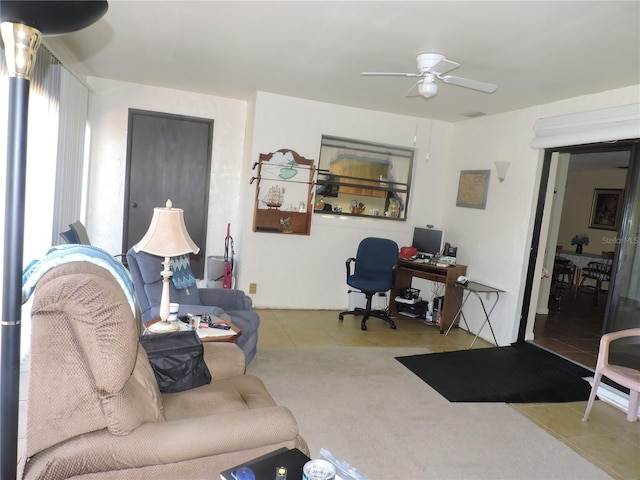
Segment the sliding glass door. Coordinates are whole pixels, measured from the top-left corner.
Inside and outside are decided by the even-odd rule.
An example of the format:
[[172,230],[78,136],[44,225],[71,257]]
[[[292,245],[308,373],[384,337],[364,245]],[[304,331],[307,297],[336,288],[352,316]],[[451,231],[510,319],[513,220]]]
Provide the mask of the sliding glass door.
[[[616,258],[612,280],[609,289],[608,301],[603,329],[604,333],[640,327],[640,149],[637,143],[631,145],[631,155],[624,197],[625,201],[623,217],[616,247]],[[616,363],[640,369],[640,344],[621,340],[611,344],[611,354],[615,356]]]

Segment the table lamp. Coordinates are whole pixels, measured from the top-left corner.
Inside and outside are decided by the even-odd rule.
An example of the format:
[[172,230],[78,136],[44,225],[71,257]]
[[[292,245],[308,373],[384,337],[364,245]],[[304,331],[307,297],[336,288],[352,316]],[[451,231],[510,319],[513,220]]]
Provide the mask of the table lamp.
[[173,208],[171,200],[168,200],[165,208],[159,207],[155,208],[149,229],[143,237],[133,248],[135,252],[141,251],[164,258],[162,274],[163,283],[159,315],[161,320],[148,327],[151,333],[164,333],[178,330],[179,326],[174,322],[169,322],[170,291],[169,282],[172,275],[171,266],[171,257],[192,253],[197,254],[200,249],[189,236],[184,222],[183,209]]

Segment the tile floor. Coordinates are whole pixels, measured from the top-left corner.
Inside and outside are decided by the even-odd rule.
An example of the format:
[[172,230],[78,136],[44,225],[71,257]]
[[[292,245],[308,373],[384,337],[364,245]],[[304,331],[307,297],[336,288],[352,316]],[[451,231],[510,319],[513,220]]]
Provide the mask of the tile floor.
[[595,368],[604,319],[606,296],[602,297],[598,305],[596,305],[594,292],[588,289],[580,292],[576,298],[568,288],[564,286],[560,302],[550,299],[548,315],[537,315],[534,328],[534,343],[592,369]]
[[[338,311],[279,310],[259,309],[262,322],[258,348],[288,348],[318,346],[423,346],[435,352],[449,351],[468,348],[473,336],[460,329],[454,329],[446,336],[440,334],[436,326],[425,324],[419,320],[401,316],[395,319],[398,329],[394,331],[385,323],[372,317],[368,322],[368,331],[360,331],[360,321],[356,317],[346,316],[343,322],[338,322]],[[640,480],[640,422],[632,423],[626,422],[624,413],[601,401],[597,401],[587,423],[580,422],[587,402],[579,402],[560,404],[520,404],[511,406],[616,479]],[[473,348],[492,347],[490,343],[478,340]],[[573,348],[567,348],[565,352],[578,350],[578,344]]]

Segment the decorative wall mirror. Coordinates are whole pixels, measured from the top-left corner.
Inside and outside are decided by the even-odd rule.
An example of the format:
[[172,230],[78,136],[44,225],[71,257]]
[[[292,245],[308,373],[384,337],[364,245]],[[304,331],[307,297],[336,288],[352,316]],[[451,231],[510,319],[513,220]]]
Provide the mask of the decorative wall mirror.
[[257,179],[255,202],[253,232],[283,233],[309,235],[311,222],[311,203],[313,195],[313,180],[315,173],[314,160],[307,159],[288,149],[283,149],[267,154],[260,154],[259,161],[254,164],[253,168],[257,170],[257,175],[251,179],[251,184]]
[[314,211],[328,214],[373,217],[396,220],[406,220],[408,204],[414,149],[323,135],[321,145]]

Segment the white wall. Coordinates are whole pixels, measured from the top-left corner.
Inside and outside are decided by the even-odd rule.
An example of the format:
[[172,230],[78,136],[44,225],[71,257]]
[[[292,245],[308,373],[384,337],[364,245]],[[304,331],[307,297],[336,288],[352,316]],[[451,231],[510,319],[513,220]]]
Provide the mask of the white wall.
[[[503,114],[479,118],[454,124],[452,162],[449,166],[446,199],[443,212],[448,235],[462,240],[453,242],[459,245],[459,261],[468,265],[471,279],[505,290],[492,316],[492,323],[500,344],[507,344],[516,340],[519,326],[538,189],[540,172],[544,151],[530,148],[535,119],[635,103],[640,99],[640,85],[632,87],[580,97]],[[477,210],[455,207],[457,176],[462,169],[492,169],[486,210]],[[527,338],[533,338],[533,326],[541,276],[535,275],[526,333]],[[479,327],[484,317],[479,305],[470,301],[466,317],[473,329]],[[503,183],[498,182],[493,163],[497,160],[513,162]],[[541,271],[544,260],[545,245],[540,245],[536,271]],[[541,237],[545,243],[551,215],[546,213]],[[490,338],[489,330],[485,329],[481,337]]]
[[[257,293],[252,296],[256,306],[279,308],[342,308],[348,306],[344,261],[355,253],[358,242],[367,235],[386,236],[402,245],[411,242],[411,226],[430,223],[445,228],[447,240],[458,247],[459,262],[468,265],[471,279],[506,290],[491,317],[500,345],[515,341],[517,337],[543,151],[530,148],[535,120],[539,118],[633,103],[640,99],[640,86],[632,87],[453,124],[322,103],[258,92],[254,101],[246,102],[91,78],[91,85],[96,89],[92,109],[94,132],[88,229],[95,244],[117,252],[121,243],[123,196],[126,149],[127,108],[137,108],[214,118],[214,146],[208,255],[221,255],[226,223],[231,220],[237,255],[237,287],[246,291],[250,282],[258,283]],[[407,146],[417,146],[407,223],[313,215],[310,237],[251,232],[255,185],[249,185],[251,166],[261,154],[287,147],[317,161],[322,134]],[[487,208],[483,210],[455,207],[459,173],[463,169],[491,169]],[[467,319],[473,329],[479,327],[483,316],[476,300],[468,302]],[[493,162],[499,160],[512,162],[504,183],[498,182]],[[532,301],[526,335],[531,339],[536,303]],[[541,280],[537,275],[531,298],[537,299]],[[542,246],[538,266],[541,271],[545,251]],[[490,332],[485,328],[481,336],[489,340]]]
[[[551,289],[552,279],[556,253],[556,248],[559,244],[558,239],[559,237],[558,232],[560,227],[563,205],[566,198],[565,193],[570,154],[556,152],[552,155],[547,194],[547,202],[552,206],[544,213],[550,215],[549,222],[545,233],[541,231],[541,239],[543,235],[546,237],[546,245],[543,264],[551,276],[541,279],[539,292],[538,305],[536,312],[538,314],[549,314],[549,300]],[[557,164],[556,168],[553,167]]]
[[452,125],[447,123],[353,108],[258,92],[253,120],[253,136],[245,165],[246,186],[252,174],[249,169],[262,153],[268,153],[284,148],[290,149],[307,158],[318,160],[321,138],[324,134],[395,145],[413,147],[415,142],[417,154],[413,170],[413,182],[409,200],[407,222],[401,222],[381,219],[351,218],[313,213],[310,236],[304,236],[252,232],[254,185],[241,191],[242,195],[251,200],[243,213],[243,236],[238,252],[240,263],[238,287],[248,292],[249,283],[257,283],[257,293],[252,295],[255,305],[262,307],[340,309],[348,306],[345,264],[347,258],[355,255],[358,243],[367,236],[381,236],[395,240],[401,246],[411,243],[412,225],[442,224],[443,195],[446,185],[445,178],[450,155]]
[[614,230],[607,230],[588,228],[592,211],[592,202],[595,189],[624,189],[627,175],[627,169],[614,169],[616,170],[570,171],[567,177],[566,194],[561,220],[558,239],[558,244],[562,245],[564,249],[569,250],[576,249],[571,244],[571,240],[575,235],[586,233],[591,241],[583,247],[583,252],[593,254],[600,255],[602,251],[609,251],[614,250],[618,233]]
[[94,90],[90,107],[92,128],[91,164],[86,226],[92,243],[110,252],[120,253],[122,242],[124,195],[127,145],[128,108],[213,119],[213,146],[209,201],[209,218],[207,236],[208,255],[221,255],[224,251],[224,241],[227,223],[232,223],[232,229],[238,225],[240,199],[238,193],[241,183],[245,184],[245,178],[241,178],[247,109],[247,102],[168,89],[89,77],[88,82]]

